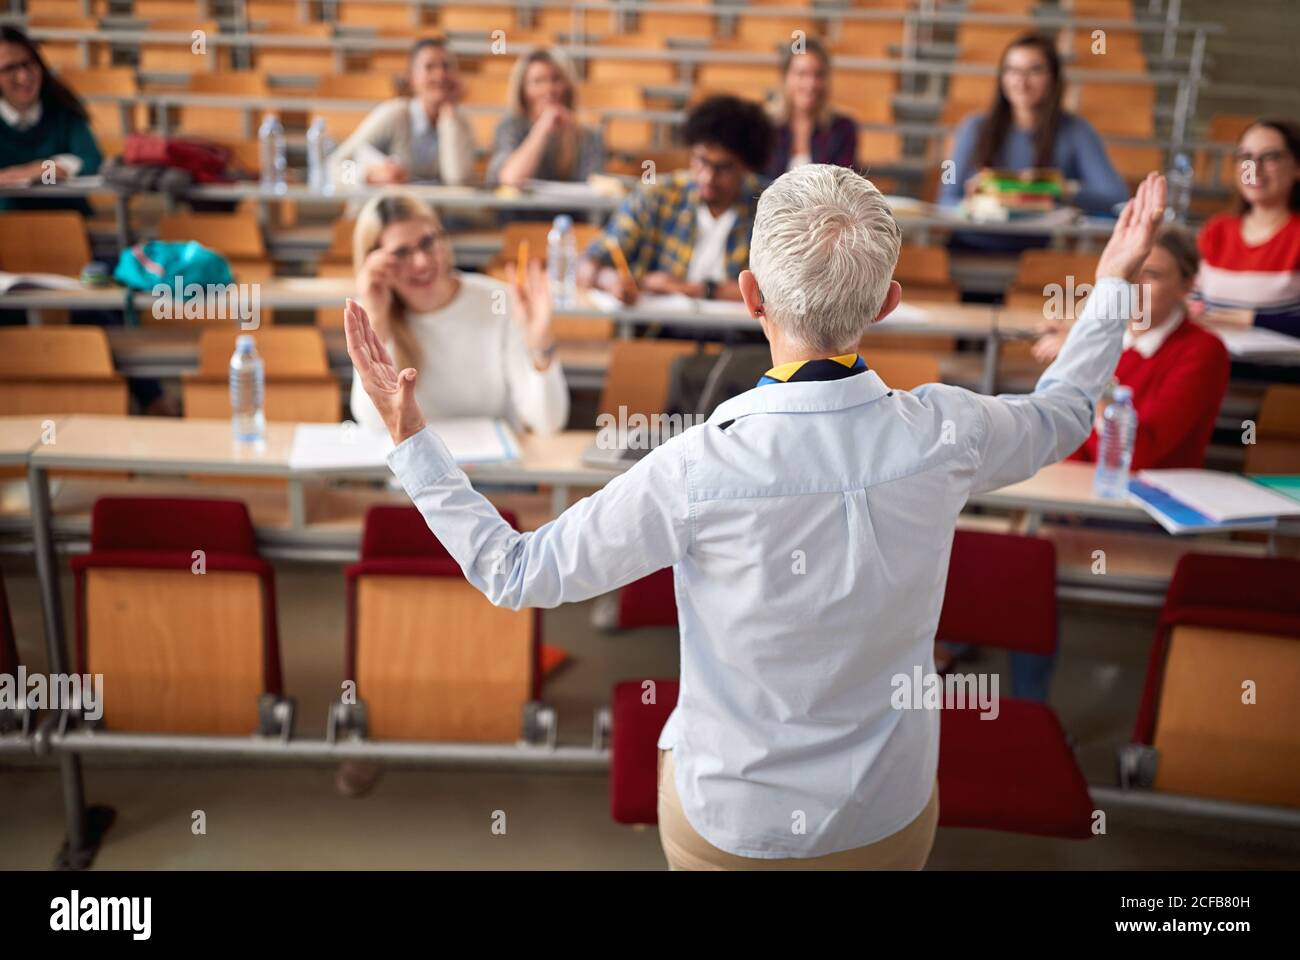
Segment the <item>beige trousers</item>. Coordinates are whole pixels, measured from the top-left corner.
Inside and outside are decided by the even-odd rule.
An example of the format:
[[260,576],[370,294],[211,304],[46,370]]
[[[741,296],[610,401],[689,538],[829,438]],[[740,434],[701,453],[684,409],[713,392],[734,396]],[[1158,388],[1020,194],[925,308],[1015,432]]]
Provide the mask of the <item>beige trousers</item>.
[[939,807],[938,788],[936,783],[927,806],[910,824],[894,834],[868,845],[813,858],[766,859],[737,856],[714,847],[693,828],[683,813],[675,786],[672,751],[659,750],[658,775],[658,815],[660,839],[671,870],[919,870],[926,864],[935,836]]

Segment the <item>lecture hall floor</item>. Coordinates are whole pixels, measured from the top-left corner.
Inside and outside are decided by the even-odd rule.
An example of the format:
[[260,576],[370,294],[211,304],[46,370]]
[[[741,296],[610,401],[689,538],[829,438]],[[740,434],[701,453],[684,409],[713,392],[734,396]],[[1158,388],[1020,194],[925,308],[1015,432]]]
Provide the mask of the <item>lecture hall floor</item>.
[[[123,765],[97,763],[86,765],[87,799],[117,807],[118,819],[96,863],[102,869],[438,869],[662,869],[666,866],[654,829],[630,829],[610,821],[605,776],[444,771],[410,768],[390,770],[371,795],[355,801],[336,794],[332,770],[318,766]],[[1109,811],[1109,835],[1082,843],[959,830],[939,830],[930,869],[1009,868],[1300,868],[1300,832],[1116,809]],[[1083,765],[1091,783],[1113,783],[1115,748],[1129,737],[1155,612],[1104,612],[1067,605],[1063,610],[1063,653],[1054,688],[1054,705],[1078,742]],[[675,673],[677,656],[675,631],[657,629],[606,637],[591,628],[589,603],[547,613],[546,636],[575,655],[548,686],[548,700],[558,709],[563,742],[587,742],[594,707],[606,701],[615,679]],[[323,728],[326,700],[338,682],[343,646],[342,574],[334,568],[279,564],[276,571],[285,675],[299,704],[299,733],[318,736]],[[0,868],[48,868],[62,835],[58,778],[51,767],[9,766],[0,768]],[[36,591],[29,565],[9,558],[4,569],[22,655],[33,668],[45,668]],[[190,813],[199,808],[207,814],[207,836],[192,835]],[[506,835],[492,835],[489,818],[496,809],[506,810]],[[1001,669],[1006,663],[992,655],[986,663]]]

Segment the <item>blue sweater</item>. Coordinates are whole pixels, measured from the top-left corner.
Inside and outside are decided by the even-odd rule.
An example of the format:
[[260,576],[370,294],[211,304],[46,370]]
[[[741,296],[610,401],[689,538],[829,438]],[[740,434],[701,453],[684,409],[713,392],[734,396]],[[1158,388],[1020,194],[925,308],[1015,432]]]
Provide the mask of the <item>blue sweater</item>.
[[[1062,116],[1052,154],[1052,165],[1062,171],[1065,178],[1080,181],[1080,190],[1072,202],[1087,213],[1111,215],[1115,204],[1128,200],[1129,192],[1125,183],[1111,164],[1099,135],[1084,118],[1067,113]],[[953,207],[963,199],[966,181],[978,171],[974,155],[985,114],[974,114],[965,118],[957,129],[953,154],[955,165],[955,183],[940,182],[939,204]],[[1036,153],[1032,133],[1012,125],[998,155],[995,167],[1022,170],[1034,167]]]

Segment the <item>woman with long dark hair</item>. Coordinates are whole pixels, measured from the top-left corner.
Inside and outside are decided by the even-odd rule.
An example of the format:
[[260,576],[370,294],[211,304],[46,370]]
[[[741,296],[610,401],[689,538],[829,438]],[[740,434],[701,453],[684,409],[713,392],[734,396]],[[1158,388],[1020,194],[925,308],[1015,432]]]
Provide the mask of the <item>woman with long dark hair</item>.
[[[0,26],[0,185],[18,185],[98,172],[102,157],[91,130],[86,109],[78,97],[48,69],[38,49],[22,31],[10,26]],[[15,199],[0,199],[0,209],[51,205],[51,201]]]
[[1108,214],[1128,198],[1127,186],[1111,164],[1098,134],[1086,120],[1063,109],[1064,80],[1060,60],[1051,38],[1031,32],[1015,39],[1004,51],[1000,63],[997,89],[988,112],[967,117],[958,128],[952,159],[955,163],[954,175],[941,180],[939,203],[953,206],[962,200],[969,180],[981,170],[989,168],[1024,170],[1035,168],[1056,168],[1072,186],[1068,198],[1072,204],[1090,213]]
[[1249,125],[1238,142],[1234,158],[1237,195],[1233,212],[1216,215],[1205,224],[1198,239],[1202,261],[1197,284],[1197,297],[1209,310],[1252,310],[1255,324],[1300,337],[1300,124],[1288,119],[1262,118]]

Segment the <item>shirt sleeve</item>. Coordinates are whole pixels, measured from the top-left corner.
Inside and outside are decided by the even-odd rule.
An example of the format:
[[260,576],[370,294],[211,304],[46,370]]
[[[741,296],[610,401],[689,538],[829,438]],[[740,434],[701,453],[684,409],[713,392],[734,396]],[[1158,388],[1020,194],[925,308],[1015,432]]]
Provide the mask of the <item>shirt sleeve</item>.
[[472,128],[463,112],[458,109],[448,114],[440,115],[437,124],[440,181],[449,185],[460,185],[469,181],[474,170],[475,146]]
[[[355,130],[329,156],[327,165],[331,181],[336,187],[363,185],[366,181],[366,170],[370,164],[364,159],[358,160],[356,155],[364,144],[383,154],[388,152],[391,141],[392,124],[396,122],[395,111],[406,110],[405,101],[399,100],[383,102],[370,111]],[[344,181],[345,162],[352,161],[357,164],[355,171],[356,179],[355,185]]]
[[574,181],[583,183],[592,174],[603,172],[605,165],[605,151],[602,134],[599,130],[583,127],[580,134],[579,143],[579,152],[575,169]]
[[498,123],[494,135],[494,140],[485,180],[489,186],[495,186],[499,184],[500,171],[511,155],[519,146],[527,135],[528,125],[515,117],[507,116]]
[[503,520],[495,507],[473,488],[433,429],[427,428],[394,448],[387,462],[431,530],[462,568],[467,580],[496,605],[516,610],[527,607],[549,608],[603,594],[681,560],[689,547],[690,521],[682,436],[661,445],[625,473],[536,531],[520,533]]
[[1083,118],[1075,116],[1072,120],[1070,133],[1080,189],[1073,202],[1076,206],[1090,213],[1113,214],[1115,205],[1129,200],[1129,192],[1125,183],[1111,163],[1102,140],[1093,127]]
[[[938,387],[959,392],[974,410],[973,437],[977,455],[971,493],[981,493],[1029,478],[1043,466],[1061,460],[1079,448],[1091,431],[1097,400],[1112,377],[1122,351],[1122,338],[1132,311],[1130,285],[1118,278],[1100,279],[1085,305],[1080,318],[1072,327],[1056,360],[1045,370],[1031,395],[989,397],[956,388]],[[917,392],[937,389],[922,386]]]
[[608,243],[613,242],[619,245],[633,274],[638,273],[642,245],[647,242],[652,209],[654,205],[653,187],[644,187],[629,194],[610,218],[600,236],[593,240],[585,252],[586,257],[604,266],[612,266],[613,260]]
[[947,169],[941,168],[938,195],[938,201],[941,206],[955,206],[963,200],[965,193],[965,182],[976,172],[974,155],[981,119],[978,115],[970,115],[963,120],[955,133],[951,159],[954,164],[949,177]]

